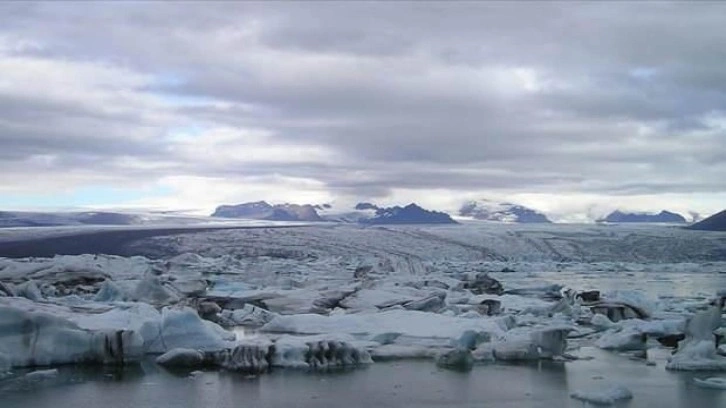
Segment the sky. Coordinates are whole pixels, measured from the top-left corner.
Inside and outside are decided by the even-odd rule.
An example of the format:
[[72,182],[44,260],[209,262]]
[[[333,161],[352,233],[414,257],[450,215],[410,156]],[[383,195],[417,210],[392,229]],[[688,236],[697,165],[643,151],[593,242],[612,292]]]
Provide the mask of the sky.
[[726,3],[593,2],[579,3],[415,2],[80,2],[0,2],[0,209],[115,207],[209,211],[218,204],[262,200],[298,203],[332,203],[341,207],[360,201],[399,205],[414,201],[434,209],[454,211],[466,200],[482,198],[512,201],[539,209],[560,220],[586,220],[611,210],[699,212],[705,216],[726,208]]

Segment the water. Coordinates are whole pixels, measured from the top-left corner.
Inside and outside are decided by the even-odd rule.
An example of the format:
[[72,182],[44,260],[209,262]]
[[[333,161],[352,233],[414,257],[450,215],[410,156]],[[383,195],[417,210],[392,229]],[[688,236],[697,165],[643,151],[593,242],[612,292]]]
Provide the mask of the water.
[[470,372],[458,372],[439,369],[431,361],[413,361],[377,363],[365,368],[325,373],[311,373],[293,370],[278,370],[255,378],[227,372],[208,371],[192,377],[186,372],[169,372],[147,361],[139,367],[121,369],[62,367],[57,378],[33,385],[16,380],[0,381],[0,405],[4,408],[37,408],[92,407],[115,408],[138,407],[178,408],[191,407],[298,407],[302,408],[429,407],[582,407],[587,405],[568,396],[577,389],[587,389],[610,382],[625,384],[632,390],[635,399],[616,405],[628,407],[726,407],[726,391],[697,388],[692,379],[719,375],[667,372],[662,365],[668,351],[660,350],[650,356],[659,363],[654,367],[614,354],[586,347],[580,353],[595,359],[564,363],[556,362],[541,362],[529,364],[497,364],[477,366]]

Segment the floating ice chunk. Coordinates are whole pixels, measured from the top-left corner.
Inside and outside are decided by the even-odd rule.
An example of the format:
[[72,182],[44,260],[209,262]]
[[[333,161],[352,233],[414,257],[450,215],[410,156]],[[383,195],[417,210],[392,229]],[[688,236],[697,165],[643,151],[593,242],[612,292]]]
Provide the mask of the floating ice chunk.
[[111,302],[124,301],[128,299],[127,293],[118,285],[114,282],[110,280],[105,280],[100,289],[94,297],[94,301],[101,302]]
[[694,383],[698,386],[704,388],[717,389],[726,390],[726,378],[716,377],[711,377],[703,380],[699,379],[694,379]]
[[350,288],[348,289],[342,289],[328,290],[318,293],[319,297],[313,301],[313,307],[310,312],[324,314],[329,311],[340,307],[340,302],[344,299],[349,296],[357,290],[357,288]]
[[695,371],[702,370],[726,370],[726,357],[720,356],[717,349],[715,340],[714,331],[718,329],[721,323],[721,310],[720,305],[716,305],[708,310],[694,315],[687,321],[685,329],[686,338],[679,343],[678,350],[669,360],[666,366],[667,369],[676,370]]
[[537,298],[528,297],[515,294],[504,294],[502,295],[483,295],[473,296],[468,299],[467,303],[471,305],[479,305],[486,301],[490,301],[495,300],[500,302],[500,307],[506,311],[517,312],[521,311],[526,313],[526,310],[530,309],[538,311],[541,310],[545,310],[545,314],[552,307],[553,303]]
[[402,305],[404,308],[410,310],[415,310],[431,312],[437,312],[445,307],[445,301],[446,293],[441,293],[421,299],[408,302]]
[[599,329],[606,329],[613,328],[614,324],[606,315],[602,314],[594,314],[590,322],[592,325]]
[[512,294],[526,296],[536,296],[541,298],[550,299],[557,299],[561,298],[561,292],[564,286],[557,284],[551,284],[549,285],[534,287],[512,288],[504,291],[505,294]]
[[202,320],[206,326],[215,331],[219,337],[223,340],[232,342],[236,340],[236,335],[234,331],[227,330],[216,323],[208,320]]
[[235,297],[231,299],[230,304],[226,306],[220,303],[223,308],[235,309],[246,303],[260,303],[264,304],[265,308],[271,312],[283,314],[322,313],[326,313],[328,309],[327,306],[337,306],[338,296],[342,298],[346,292],[340,291],[321,293],[316,290],[304,288],[305,289],[279,290],[272,290],[268,289],[255,291],[245,291],[235,294]]
[[617,290],[615,291],[608,292],[602,296],[604,302],[619,303],[626,305],[631,308],[640,315],[639,318],[652,316],[653,313],[656,309],[656,303],[649,299],[646,294],[640,291],[632,290]]
[[633,398],[633,394],[627,387],[620,385],[608,385],[600,389],[585,391],[576,391],[570,394],[571,398],[587,402],[598,405],[612,405],[619,401]]
[[466,330],[459,338],[452,342],[452,346],[459,348],[468,350],[472,350],[476,349],[479,344],[491,341],[491,335],[487,332],[471,330]]
[[0,354],[5,355],[11,366],[21,367],[75,363],[122,364],[138,360],[142,353],[143,340],[137,332],[125,330],[97,331],[84,330],[74,323],[64,318],[40,312],[34,312],[6,306],[0,306],[0,327],[2,327],[2,342],[0,342]]
[[573,328],[569,326],[554,326],[530,331],[518,330],[514,330],[505,334],[496,341],[482,344],[475,352],[477,358],[488,357],[490,353],[496,360],[512,361],[527,360],[548,359],[562,355],[567,345],[567,335]]
[[17,296],[23,297],[36,302],[42,300],[43,296],[37,284],[34,280],[28,280],[28,281],[16,286],[15,290]]
[[630,328],[622,330],[618,328],[613,328],[603,333],[599,339],[594,344],[601,349],[623,351],[639,351],[646,350],[647,335],[636,329]]
[[439,354],[436,358],[436,364],[441,367],[459,370],[470,370],[474,362],[471,351],[467,349],[460,349],[456,349],[450,350]]
[[574,329],[570,326],[554,326],[543,329],[536,330],[530,334],[531,340],[537,345],[540,358],[550,358],[562,355],[566,349],[567,345],[567,334]]
[[320,369],[340,367],[346,367],[372,363],[371,357],[368,351],[361,347],[357,347],[350,342],[318,336],[304,337],[283,336],[274,343],[275,351],[272,357],[272,366],[279,367],[290,367]]
[[679,349],[669,360],[666,365],[666,369],[685,371],[726,371],[726,358],[717,354],[713,341],[689,339],[688,338],[679,344]]
[[474,294],[482,294],[486,293],[491,294],[501,294],[503,291],[503,286],[499,281],[491,277],[485,272],[480,272],[464,281],[463,286],[464,289],[468,289]]
[[133,295],[134,299],[148,303],[158,305],[163,305],[175,303],[179,301],[181,297],[174,290],[167,286],[163,285],[159,277],[158,276],[148,275],[143,280],[138,283]]
[[286,316],[277,316],[272,321],[261,328],[262,331],[273,332],[308,334],[337,333],[360,334],[369,334],[373,335],[390,332],[397,332],[410,337],[425,338],[437,338],[442,340],[443,345],[447,345],[450,339],[457,338],[467,330],[487,331],[493,333],[500,333],[504,331],[497,323],[496,319],[487,318],[467,319],[417,311],[399,310],[391,310],[377,313],[364,313],[328,316],[310,314]]
[[47,369],[45,370],[37,370],[26,374],[23,378],[28,381],[34,382],[38,382],[50,379],[57,377],[59,373],[57,369]]
[[244,344],[239,344],[231,348],[212,352],[207,352],[205,356],[205,360],[225,369],[240,372],[257,374],[266,372],[270,367],[270,363],[277,348],[268,343],[246,343]]
[[403,360],[408,359],[428,359],[434,357],[437,351],[428,347],[422,346],[408,345],[388,344],[373,349],[370,353],[371,357],[375,361]]
[[348,309],[359,310],[374,310],[398,305],[402,305],[416,300],[422,292],[416,289],[407,287],[404,287],[397,290],[371,289],[362,289],[340,301],[340,306]]
[[200,351],[192,349],[182,348],[174,348],[156,358],[156,363],[166,367],[200,367],[204,362],[204,354]]
[[495,361],[494,350],[494,346],[491,342],[482,344],[476,349],[472,351],[472,358],[477,362],[488,362]]
[[396,339],[398,339],[401,335],[401,333],[395,332],[389,332],[387,333],[383,333],[373,336],[372,341],[380,343],[381,345],[385,345],[394,343]]
[[1,282],[0,280],[0,296],[7,296],[12,297],[17,296],[16,288],[15,287],[12,283],[8,282]]
[[140,331],[141,327],[148,321],[158,321],[161,317],[160,313],[152,306],[146,303],[134,302],[123,303],[117,302],[112,308],[105,304],[98,304],[86,303],[82,305],[76,305],[80,307],[90,308],[93,312],[88,314],[76,313],[69,314],[67,318],[77,324],[82,328],[92,330],[127,330]]
[[202,320],[194,310],[188,307],[180,308],[165,307],[162,311],[161,319],[156,321],[148,321],[142,326],[140,331],[144,341],[144,348],[147,353],[163,353],[175,348],[190,348],[202,350],[222,350],[230,345],[221,334],[220,330],[211,326],[213,323]]
[[261,326],[271,321],[277,314],[268,311],[259,307],[249,304],[245,304],[242,309],[230,310],[223,310],[221,314],[222,319],[234,325],[257,326]]

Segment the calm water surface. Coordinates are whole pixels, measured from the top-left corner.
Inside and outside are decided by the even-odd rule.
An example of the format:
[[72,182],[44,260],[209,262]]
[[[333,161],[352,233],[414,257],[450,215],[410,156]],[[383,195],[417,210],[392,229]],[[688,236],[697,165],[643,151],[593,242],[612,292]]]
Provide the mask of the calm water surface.
[[568,396],[577,389],[590,389],[609,382],[625,384],[632,390],[635,399],[618,405],[625,407],[726,407],[726,391],[703,389],[693,386],[693,379],[720,375],[716,373],[691,374],[667,372],[662,365],[667,353],[664,349],[650,356],[659,363],[654,367],[614,354],[588,348],[579,354],[596,358],[566,363],[548,362],[512,365],[497,364],[477,366],[470,372],[458,372],[439,369],[430,361],[414,361],[377,363],[365,368],[341,372],[318,373],[290,370],[280,370],[258,377],[248,377],[232,373],[208,371],[192,377],[186,372],[169,372],[148,362],[134,368],[116,369],[63,367],[57,378],[34,384],[12,379],[0,382],[0,407],[5,408],[28,408],[98,407],[109,408],[144,407],[343,407],[348,408],[385,407],[582,407],[587,405]]

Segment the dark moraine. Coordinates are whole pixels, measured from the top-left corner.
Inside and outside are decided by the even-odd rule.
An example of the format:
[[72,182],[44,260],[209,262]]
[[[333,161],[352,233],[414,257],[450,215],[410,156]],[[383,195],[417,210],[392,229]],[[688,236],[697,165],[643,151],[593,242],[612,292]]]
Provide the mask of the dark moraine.
[[138,248],[134,248],[131,244],[139,240],[153,237],[236,229],[300,228],[304,225],[280,225],[276,226],[236,226],[214,227],[185,227],[150,229],[126,229],[95,231],[80,231],[69,233],[59,236],[25,239],[14,241],[0,242],[0,257],[14,258],[37,257],[51,257],[58,255],[103,254],[111,255],[128,256],[140,255]]

